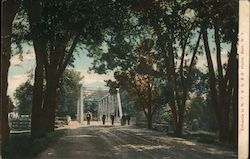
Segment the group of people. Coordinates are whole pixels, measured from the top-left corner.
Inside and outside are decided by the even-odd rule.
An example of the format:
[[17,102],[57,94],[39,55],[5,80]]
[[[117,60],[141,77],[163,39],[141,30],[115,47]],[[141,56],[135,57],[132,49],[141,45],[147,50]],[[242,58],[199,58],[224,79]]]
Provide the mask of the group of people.
[[129,126],[130,124],[130,119],[131,119],[130,115],[123,115],[121,119],[121,125],[126,125],[126,121]]
[[[112,125],[114,125],[114,122],[115,116],[111,114],[110,117]],[[104,126],[105,124],[106,117],[105,113],[102,117],[102,120]]]
[[[121,119],[121,125],[126,125],[126,121],[129,126],[130,124],[130,119],[131,119],[130,115],[123,115]],[[91,116],[90,112],[88,112],[86,117],[87,121],[87,125],[90,125]],[[110,115],[111,123],[113,126],[114,124],[115,116],[112,114]],[[104,114],[103,113],[102,120],[103,125],[105,125],[106,115]]]

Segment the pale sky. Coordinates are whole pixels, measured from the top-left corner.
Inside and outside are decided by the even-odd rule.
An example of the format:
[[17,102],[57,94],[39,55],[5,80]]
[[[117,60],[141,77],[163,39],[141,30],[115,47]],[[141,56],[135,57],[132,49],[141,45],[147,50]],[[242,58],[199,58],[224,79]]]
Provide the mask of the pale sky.
[[[28,75],[30,72],[34,72],[35,66],[35,56],[34,51],[32,47],[24,47],[22,57],[23,55],[23,60],[20,60],[19,55],[13,55],[11,59],[11,63],[9,71],[8,82],[9,82],[8,89],[8,95],[13,98],[13,92],[14,94],[16,88],[23,83],[28,80]],[[87,87],[102,88],[106,88],[104,80],[113,79],[113,75],[114,74],[110,73],[106,75],[101,75],[94,73],[89,73],[88,69],[89,69],[93,60],[85,55],[87,54],[86,50],[78,53],[79,55],[80,56],[76,55],[76,59],[74,63],[75,67],[73,69],[82,73],[80,74],[85,78],[81,81],[83,85]]]
[[[13,98],[13,94],[16,88],[23,83],[28,80],[28,75],[30,72],[34,72],[35,64],[35,56],[33,48],[34,47],[26,46],[23,49],[23,60],[20,60],[19,55],[16,55],[12,56],[11,61],[11,65],[10,65],[8,81],[9,82],[8,89],[8,95]],[[75,52],[75,59],[74,63],[75,67],[73,69],[79,71],[84,78],[82,81],[83,86],[87,87],[102,88],[106,88],[104,80],[106,80],[110,79],[114,80],[113,73],[110,73],[106,75],[101,75],[94,73],[89,73],[88,70],[93,60],[92,58],[87,57],[87,50],[81,50],[83,51],[78,51],[78,56]],[[201,69],[205,72],[207,71],[207,61],[204,55],[200,55],[199,54],[198,59],[197,67]],[[228,44],[222,44],[223,49],[222,50],[222,64],[228,63],[227,62],[227,53],[229,49],[230,48]],[[212,55],[213,62],[214,64],[214,69],[217,69],[216,60],[216,56],[214,48],[214,44],[211,39],[212,39],[210,36],[210,43]],[[204,44],[203,43],[201,39],[201,44]]]

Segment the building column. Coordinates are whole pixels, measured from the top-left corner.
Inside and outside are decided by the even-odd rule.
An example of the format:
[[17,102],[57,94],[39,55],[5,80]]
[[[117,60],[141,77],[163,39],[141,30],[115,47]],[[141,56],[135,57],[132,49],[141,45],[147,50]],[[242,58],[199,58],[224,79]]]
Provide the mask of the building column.
[[123,114],[122,111],[121,99],[120,98],[119,87],[117,90],[117,97],[118,109],[120,117],[121,118]]
[[81,123],[83,123],[84,115],[83,110],[84,110],[83,95],[83,87],[81,83],[80,87],[80,91],[78,100],[77,104],[78,102],[77,107],[77,120]]

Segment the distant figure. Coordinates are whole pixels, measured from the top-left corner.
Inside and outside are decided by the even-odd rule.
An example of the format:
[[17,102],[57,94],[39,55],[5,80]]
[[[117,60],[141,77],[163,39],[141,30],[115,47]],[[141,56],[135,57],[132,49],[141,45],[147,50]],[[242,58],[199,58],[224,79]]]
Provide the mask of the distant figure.
[[128,125],[130,125],[130,119],[131,119],[130,115],[127,115],[126,118],[128,122]]
[[105,125],[106,114],[105,116],[105,113],[102,117],[103,125]]
[[125,125],[126,123],[126,116],[124,114],[121,119],[121,125]]
[[111,120],[113,126],[114,124],[114,122],[115,116],[113,115],[110,116]]
[[88,111],[87,116],[87,125],[90,125],[91,115]]

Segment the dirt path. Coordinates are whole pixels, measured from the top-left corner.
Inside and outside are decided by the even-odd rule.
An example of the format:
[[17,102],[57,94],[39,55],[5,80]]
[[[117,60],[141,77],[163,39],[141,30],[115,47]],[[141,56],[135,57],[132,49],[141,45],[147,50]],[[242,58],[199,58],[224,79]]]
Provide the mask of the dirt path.
[[223,159],[237,158],[235,154],[229,150],[217,147],[199,144],[182,139],[165,136],[161,133],[127,126],[123,127],[118,125],[114,126],[109,125],[103,126],[98,123],[91,123],[94,125],[88,126],[82,126],[76,123],[72,123],[70,126],[66,127],[68,129],[65,136],[61,138],[44,152],[37,157],[40,159],[55,158],[62,159],[60,158],[71,159],[116,159],[186,159],[216,159],[214,158]]

